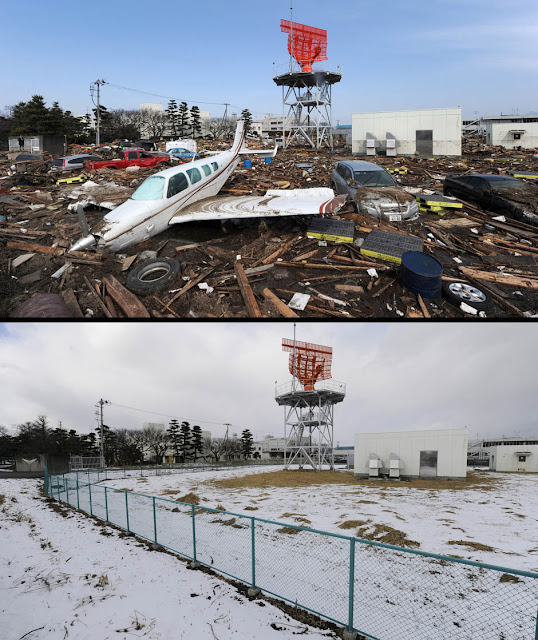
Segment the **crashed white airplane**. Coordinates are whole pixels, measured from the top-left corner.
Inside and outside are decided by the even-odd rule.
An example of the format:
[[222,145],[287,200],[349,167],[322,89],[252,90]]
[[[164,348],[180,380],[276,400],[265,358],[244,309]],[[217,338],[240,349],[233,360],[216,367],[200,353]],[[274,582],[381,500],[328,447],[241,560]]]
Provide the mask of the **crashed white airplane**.
[[194,221],[237,218],[270,217],[288,215],[310,215],[337,211],[345,204],[346,196],[334,196],[334,192],[327,188],[301,189],[284,191],[270,190],[263,196],[215,197],[240,161],[240,155],[259,154],[274,157],[277,149],[258,151],[243,149],[244,139],[244,122],[239,120],[232,148],[205,158],[164,170],[149,177],[141,184],[127,201],[105,215],[98,227],[90,231],[85,220],[81,220],[84,236],[71,247],[70,251],[83,250],[94,245],[108,247],[111,251],[116,252],[162,232],[173,224]]

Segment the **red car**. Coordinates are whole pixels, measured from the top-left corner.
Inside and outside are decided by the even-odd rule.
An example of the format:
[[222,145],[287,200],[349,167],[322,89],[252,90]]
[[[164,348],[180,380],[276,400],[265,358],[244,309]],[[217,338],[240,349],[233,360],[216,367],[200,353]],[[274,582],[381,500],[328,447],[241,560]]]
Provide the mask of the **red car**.
[[130,166],[150,167],[159,164],[170,164],[170,156],[158,156],[148,152],[140,150],[125,150],[121,152],[121,158],[114,159],[110,160],[96,161],[85,164],[86,170],[93,170],[105,168],[118,169],[124,169]]

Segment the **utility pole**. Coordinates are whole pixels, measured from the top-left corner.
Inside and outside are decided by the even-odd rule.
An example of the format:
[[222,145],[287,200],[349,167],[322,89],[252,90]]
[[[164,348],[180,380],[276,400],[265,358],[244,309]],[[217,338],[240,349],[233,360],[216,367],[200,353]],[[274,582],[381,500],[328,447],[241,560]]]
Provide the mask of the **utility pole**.
[[98,403],[100,406],[100,450],[101,464],[101,468],[105,467],[104,449],[104,445],[103,412],[103,405],[111,403],[107,400],[100,399]]
[[226,426],[225,443],[225,448],[226,456],[229,462],[229,450],[228,443],[229,445],[228,438],[229,427],[232,426],[231,423],[224,423],[224,426]]
[[99,146],[100,142],[100,86],[106,82],[102,79],[99,79],[95,81],[94,85],[97,85],[97,95],[96,126],[96,145]]

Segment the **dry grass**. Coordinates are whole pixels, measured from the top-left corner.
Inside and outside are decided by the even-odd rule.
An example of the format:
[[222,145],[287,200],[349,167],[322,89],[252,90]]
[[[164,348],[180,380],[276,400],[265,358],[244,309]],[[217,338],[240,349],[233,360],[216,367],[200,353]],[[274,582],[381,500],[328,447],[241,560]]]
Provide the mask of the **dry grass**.
[[475,550],[480,551],[488,551],[493,552],[496,550],[492,547],[481,543],[470,541],[448,541],[447,545],[448,544],[453,545],[457,545],[466,546]]
[[518,583],[519,582],[524,582],[520,579],[516,575],[503,573],[500,578],[499,582],[503,583],[508,582]]
[[258,507],[252,506],[246,506],[245,505],[244,510],[249,511],[253,511],[258,510]]
[[281,528],[276,530],[277,533],[281,533],[285,534],[294,535],[300,533],[301,529],[296,529],[292,527],[283,527]]
[[338,525],[339,528],[344,529],[354,529],[358,527],[362,527],[368,523],[368,521],[354,520],[348,520]]
[[408,539],[406,534],[387,525],[373,525],[373,531],[372,529],[372,525],[365,525],[358,529],[356,536],[364,539],[402,547],[419,548],[421,543]]
[[5,500],[5,495],[1,494],[0,495],[0,506],[4,504]]
[[227,511],[227,509],[220,503],[216,505],[215,509],[221,511]]
[[196,505],[200,505],[200,497],[196,494],[195,494],[191,492],[181,497],[177,498],[177,501],[180,502]]

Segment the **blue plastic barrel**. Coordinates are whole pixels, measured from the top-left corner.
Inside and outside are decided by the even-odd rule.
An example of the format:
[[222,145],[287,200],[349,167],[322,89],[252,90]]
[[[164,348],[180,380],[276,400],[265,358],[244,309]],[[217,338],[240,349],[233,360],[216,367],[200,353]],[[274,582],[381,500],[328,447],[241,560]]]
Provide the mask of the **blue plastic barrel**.
[[248,160],[244,160],[244,167],[247,168],[251,168],[252,166],[252,161],[247,159]]
[[265,157],[265,164],[271,164],[272,158],[270,157]]
[[415,294],[419,294],[424,298],[436,298],[441,294],[442,282],[442,265],[433,257],[418,251],[408,251],[403,254],[400,272],[400,279],[403,285]]

